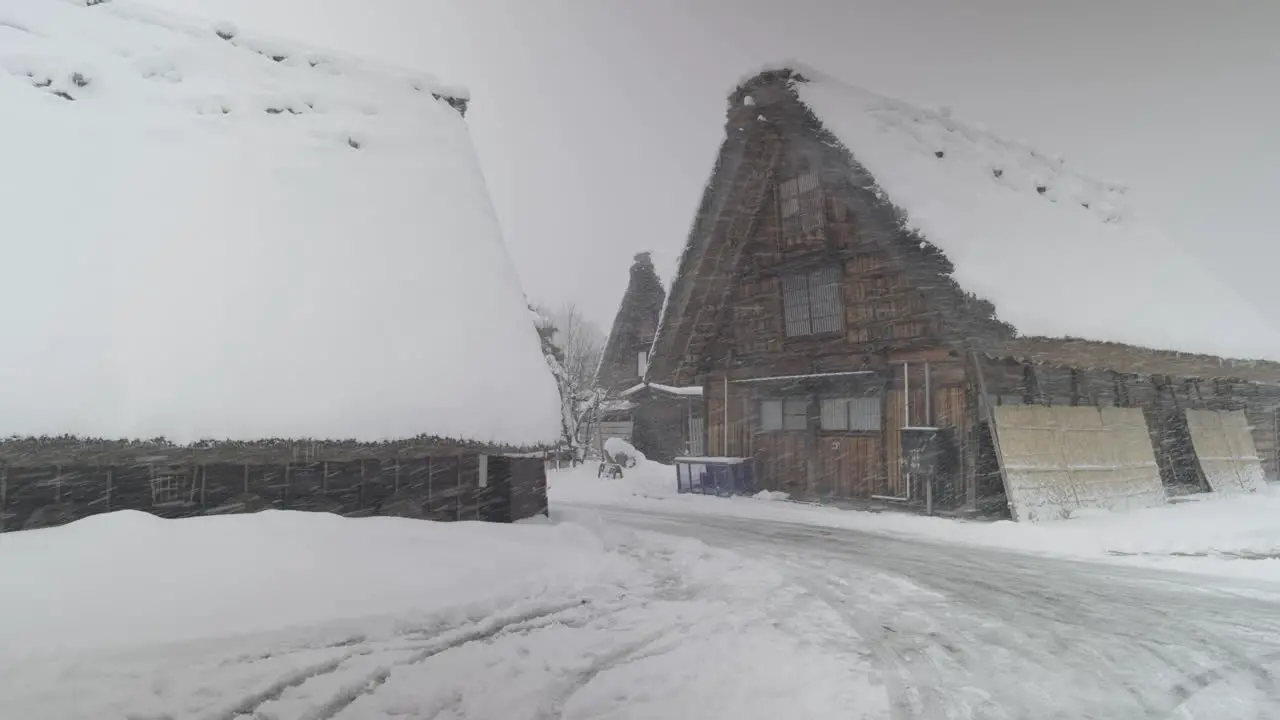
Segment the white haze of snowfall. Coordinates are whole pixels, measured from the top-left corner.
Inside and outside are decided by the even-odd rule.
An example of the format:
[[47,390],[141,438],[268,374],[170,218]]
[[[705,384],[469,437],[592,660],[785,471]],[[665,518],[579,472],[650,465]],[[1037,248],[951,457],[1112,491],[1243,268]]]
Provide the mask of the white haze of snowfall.
[[5,0],[0,5],[0,193],[5,207],[0,216],[0,306],[5,310],[5,348],[0,354],[0,435],[71,434],[104,438],[246,439],[278,437],[377,440],[429,435],[522,445],[551,441],[560,431],[556,392],[495,216],[464,119],[437,95],[466,96],[423,77],[255,38],[230,26],[187,21],[126,0],[93,5],[59,0]]
[[1280,360],[1280,333],[1230,287],[1224,285],[1127,206],[1124,188],[1095,181],[1064,167],[1063,161],[955,120],[947,113],[930,111],[862,90],[809,69],[801,71],[811,82],[798,84],[799,97],[867,170],[890,201],[905,213],[909,226],[942,251],[954,265],[954,278],[964,289],[993,302],[998,316],[1024,335],[1081,338],[1234,358]]

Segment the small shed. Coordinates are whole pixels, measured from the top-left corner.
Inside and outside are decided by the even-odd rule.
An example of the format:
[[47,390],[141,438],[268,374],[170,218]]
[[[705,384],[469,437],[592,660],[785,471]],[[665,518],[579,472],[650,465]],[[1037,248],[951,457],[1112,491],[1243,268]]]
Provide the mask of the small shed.
[[622,392],[622,396],[633,405],[630,414],[633,425],[633,445],[650,459],[670,463],[677,455],[702,455],[705,450],[705,417],[703,411],[703,388],[699,386],[678,387],[651,383],[640,383]]

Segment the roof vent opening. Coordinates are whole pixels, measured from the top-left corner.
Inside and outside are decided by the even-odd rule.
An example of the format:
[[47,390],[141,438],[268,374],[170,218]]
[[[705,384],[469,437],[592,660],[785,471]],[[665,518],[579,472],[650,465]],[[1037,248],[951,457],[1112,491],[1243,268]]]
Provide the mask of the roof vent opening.
[[934,154],[936,158],[941,159],[945,157],[945,151],[941,150],[935,150]]
[[83,88],[89,85],[90,83],[89,79],[81,73],[75,72],[70,75],[70,82],[77,87]]
[[1081,202],[1081,206],[1085,209],[1090,209],[1091,205],[1090,203],[1086,201],[1087,202]]
[[1036,186],[1036,190],[1041,196],[1047,193],[1048,187],[1042,184],[1038,184]]
[[999,168],[993,168],[992,173],[994,177],[998,179],[1002,177],[1004,173],[1003,169]]
[[287,59],[287,55],[270,55],[270,58],[274,61],[278,63],[282,62]]
[[228,23],[220,23],[214,27],[215,34],[221,39],[225,41],[230,41],[234,39],[238,33],[236,28],[232,25]]
[[362,144],[354,138],[348,136],[347,143],[351,148],[356,149],[360,149]]

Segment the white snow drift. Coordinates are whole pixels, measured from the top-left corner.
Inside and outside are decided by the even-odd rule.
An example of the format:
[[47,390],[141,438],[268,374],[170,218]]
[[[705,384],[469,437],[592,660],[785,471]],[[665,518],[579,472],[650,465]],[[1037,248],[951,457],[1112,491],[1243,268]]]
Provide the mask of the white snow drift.
[[888,704],[857,638],[831,609],[815,602],[770,567],[689,541],[605,527],[437,523],[391,518],[346,519],[322,514],[271,512],[173,521],[132,513],[103,515],[57,528],[5,536],[0,543],[0,704],[4,717],[73,720],[84,718],[259,718],[277,720],[431,717],[527,720],[554,717],[778,718],[798,713],[806,717],[883,717]]
[[279,437],[393,439],[423,434],[524,445],[552,440],[558,434],[557,397],[501,236],[463,117],[441,97],[466,97],[427,78],[254,37],[231,26],[183,20],[127,0],[96,4],[58,0],[6,0],[0,7],[0,194],[6,201],[0,220],[0,305],[5,308],[5,343],[0,358],[0,435],[74,434],[113,438],[166,436],[173,440]]

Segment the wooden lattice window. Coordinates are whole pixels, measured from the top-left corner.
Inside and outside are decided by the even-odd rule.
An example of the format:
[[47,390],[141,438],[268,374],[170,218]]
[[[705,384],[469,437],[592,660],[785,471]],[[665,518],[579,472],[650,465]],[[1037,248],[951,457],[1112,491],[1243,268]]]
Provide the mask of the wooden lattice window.
[[781,183],[779,190],[780,214],[782,222],[784,248],[793,245],[812,233],[821,231],[825,226],[824,199],[818,172],[810,171]]
[[833,398],[823,398],[821,406],[821,429],[831,431],[866,432],[879,432],[881,428],[881,398],[877,395],[872,396]]
[[843,299],[841,288],[843,278],[839,267],[831,266],[807,272],[785,276],[782,281],[786,335],[792,337],[825,333],[840,332],[843,327]]
[[788,431],[802,431],[808,429],[808,401],[804,399],[769,399],[760,401],[760,429],[765,432]]
[[179,503],[186,501],[185,493],[186,487],[185,479],[182,475],[166,472],[154,473],[151,479],[151,486],[153,497],[153,505],[161,505]]

